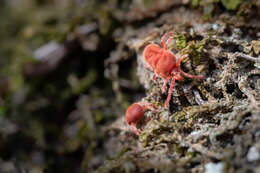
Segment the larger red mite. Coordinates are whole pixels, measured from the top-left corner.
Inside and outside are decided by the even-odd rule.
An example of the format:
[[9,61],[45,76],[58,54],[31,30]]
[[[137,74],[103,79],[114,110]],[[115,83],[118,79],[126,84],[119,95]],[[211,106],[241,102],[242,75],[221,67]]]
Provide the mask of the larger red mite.
[[164,79],[164,83],[162,88],[162,92],[165,92],[167,84],[170,78],[172,79],[168,93],[167,99],[165,103],[165,107],[169,107],[169,102],[171,98],[172,93],[175,82],[175,80],[183,80],[183,78],[181,74],[189,78],[197,79],[201,79],[205,78],[202,75],[196,76],[183,72],[180,67],[182,60],[183,60],[188,57],[188,54],[184,55],[177,60],[176,59],[175,55],[169,50],[168,49],[168,44],[172,39],[173,34],[172,32],[168,32],[163,36],[160,43],[161,47],[158,45],[153,43],[146,46],[143,54],[144,56],[145,61],[148,65],[154,72],[153,81],[157,75]]
[[125,114],[125,121],[130,125],[131,129],[135,134],[139,136],[140,132],[139,131],[136,127],[137,123],[141,121],[143,119],[145,110],[147,109],[151,110],[155,112],[158,112],[154,109],[154,105],[149,103],[144,102],[140,102],[138,103],[134,103],[128,107],[128,108]]

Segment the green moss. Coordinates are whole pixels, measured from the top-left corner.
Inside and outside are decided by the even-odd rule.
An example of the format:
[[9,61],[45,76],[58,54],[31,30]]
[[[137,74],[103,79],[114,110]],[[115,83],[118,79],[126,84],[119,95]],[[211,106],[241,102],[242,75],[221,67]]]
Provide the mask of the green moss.
[[4,105],[0,105],[0,118],[6,116],[7,109]]
[[176,122],[185,122],[185,124],[189,126],[190,123],[194,123],[193,122],[201,113],[205,113],[209,115],[211,111],[214,112],[213,110],[217,109],[215,108],[217,107],[209,107],[209,105],[204,105],[200,106],[193,106],[185,107],[182,111],[174,113],[174,115]]
[[[191,0],[190,2],[192,7],[197,7],[199,6],[203,8],[203,19],[207,21],[207,20],[211,19],[214,14],[216,8],[221,4],[228,10],[237,10],[237,15],[241,15],[245,13],[244,12],[248,10],[248,7],[252,5],[254,3],[253,0],[250,4],[250,1],[234,0],[209,0],[211,1],[205,0]],[[240,7],[240,8],[237,7],[241,6]]]
[[203,15],[204,13],[203,18],[203,19],[207,21],[208,20],[211,18],[214,11],[215,7],[213,3],[207,3],[202,6],[204,6],[203,11]]
[[77,126],[79,126],[79,130],[78,135],[81,137],[79,138],[83,138],[88,137],[93,135],[93,133],[88,133],[90,132],[90,128],[89,128],[87,123],[83,122],[79,122],[81,123]]
[[111,29],[111,28],[113,24],[112,21],[113,23],[112,19],[111,14],[108,10],[103,9],[105,10],[99,11],[98,15],[99,17],[98,16],[100,26],[99,29],[100,29],[100,33],[102,33],[104,35],[108,34]]
[[221,0],[221,2],[226,9],[231,10],[236,10],[239,5],[241,4],[242,0]]
[[192,158],[196,157],[196,154],[198,153],[194,152],[186,152],[186,154],[185,155]]
[[158,1],[156,0],[143,0],[143,4],[147,7],[154,5],[155,1]]
[[106,160],[103,165],[104,166],[99,167],[95,172],[96,173],[114,173],[112,172],[119,173],[124,173],[125,171],[123,166],[126,161],[126,158],[122,156],[122,157],[116,159],[110,160]]
[[72,93],[76,94],[80,94],[81,93],[90,87],[91,87],[94,82],[95,82],[97,78],[97,74],[96,70],[92,69],[90,69],[86,75],[82,78],[78,79],[76,76],[76,75],[71,74],[69,75],[68,80],[69,84],[71,85]]
[[193,7],[197,7],[199,4],[200,0],[192,0],[191,3],[191,4]]
[[104,119],[104,115],[103,112],[99,111],[95,111],[94,113],[94,117],[95,123],[99,123]]
[[180,111],[182,112],[177,112],[173,115],[177,121],[182,121],[186,120],[186,119],[185,115],[186,117],[186,112],[184,111]]
[[189,42],[187,47],[182,50],[183,55],[184,54],[188,54],[193,58],[193,62],[195,65],[199,65],[200,63],[200,61],[203,49],[206,43],[208,42],[209,38],[210,37],[206,37],[202,40],[197,42],[193,41]]
[[177,48],[180,50],[186,47],[186,39],[183,33],[177,33],[172,37],[176,40]]
[[142,132],[139,137],[140,142],[141,142],[144,147],[149,145],[152,146],[153,146],[162,142],[168,142],[173,141],[173,137],[171,134],[174,130],[173,124],[171,124],[167,121],[160,122],[156,120],[152,120],[149,124]]
[[175,118],[177,122],[189,120],[187,119],[194,117],[195,114],[199,112],[198,111],[199,107],[197,106],[189,106],[191,107],[187,107],[182,110],[183,111],[177,112],[173,115]]

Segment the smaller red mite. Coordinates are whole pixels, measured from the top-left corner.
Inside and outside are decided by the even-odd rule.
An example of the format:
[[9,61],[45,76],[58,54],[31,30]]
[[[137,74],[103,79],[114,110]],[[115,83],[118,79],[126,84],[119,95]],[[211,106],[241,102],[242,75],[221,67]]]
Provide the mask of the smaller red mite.
[[126,121],[129,126],[130,124],[131,129],[135,134],[139,136],[140,134],[139,130],[136,128],[136,124],[144,117],[145,110],[149,109],[155,112],[158,112],[154,109],[154,105],[149,103],[143,102],[137,102],[139,103],[134,103],[127,108],[125,115],[125,121]]
[[168,82],[170,78],[172,79],[168,93],[167,99],[165,103],[165,107],[168,107],[170,99],[171,99],[172,92],[175,82],[175,80],[183,80],[182,74],[183,75],[189,78],[197,79],[201,79],[205,78],[202,75],[196,76],[183,72],[180,67],[182,60],[183,60],[188,57],[188,55],[184,55],[181,57],[176,61],[176,58],[174,54],[169,50],[168,49],[168,44],[172,39],[173,34],[172,32],[168,32],[163,36],[160,43],[161,47],[159,45],[155,44],[150,44],[145,47],[144,54],[144,58],[149,68],[151,68],[154,72],[153,79],[154,81],[156,76],[159,76],[164,79],[164,83],[162,89],[163,94],[166,90],[166,87]]

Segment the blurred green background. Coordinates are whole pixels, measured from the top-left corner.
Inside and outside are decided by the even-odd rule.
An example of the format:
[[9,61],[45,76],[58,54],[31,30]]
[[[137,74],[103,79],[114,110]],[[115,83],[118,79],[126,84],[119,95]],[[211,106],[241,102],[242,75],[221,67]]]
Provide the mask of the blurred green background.
[[[0,172],[87,172],[91,172],[103,163],[108,154],[104,148],[106,135],[100,128],[110,123],[118,117],[123,115],[125,107],[129,104],[129,97],[121,95],[118,103],[117,94],[113,91],[111,80],[104,77],[104,60],[110,56],[110,52],[115,48],[116,41],[111,34],[114,28],[122,25],[110,15],[113,8],[121,7],[126,8],[131,1],[120,2],[115,1],[73,0],[0,0],[0,107]],[[125,66],[130,65],[129,70],[133,61],[131,60],[126,62]],[[131,78],[131,72],[125,75]],[[134,90],[138,90],[139,86],[137,84]]]

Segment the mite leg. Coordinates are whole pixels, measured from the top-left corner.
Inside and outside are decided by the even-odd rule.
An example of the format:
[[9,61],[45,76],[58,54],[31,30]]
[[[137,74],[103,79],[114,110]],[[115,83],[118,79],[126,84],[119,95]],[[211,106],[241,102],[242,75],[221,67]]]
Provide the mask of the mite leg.
[[186,73],[180,69],[180,67],[182,60],[183,60],[188,57],[187,53],[186,55],[184,55],[180,58],[177,60],[176,66],[181,73],[185,76],[189,78],[198,79],[202,79],[205,77],[201,75],[195,76],[197,75],[193,75]]
[[164,48],[164,40],[165,42],[168,37],[173,35],[173,33],[172,32],[168,32],[166,33],[162,36],[161,43],[160,43],[162,48]]
[[181,73],[178,73],[175,77],[176,80],[183,80],[184,79],[181,75]]
[[[143,124],[145,125],[152,119],[150,117],[146,119]],[[141,128],[141,131],[143,131],[143,128]]]
[[167,84],[170,78],[170,76],[168,76],[164,81],[163,87],[161,89],[163,94],[164,92],[165,94]]
[[[158,112],[156,109],[156,108],[153,104],[145,102],[141,102],[137,103],[139,104],[144,108],[142,109],[147,109],[153,111],[154,112]],[[152,119],[150,118],[151,117],[147,118],[144,122],[145,125]],[[142,128],[141,130],[143,130]]]
[[138,137],[140,134],[140,133],[136,127],[135,124],[132,123],[130,127],[131,127],[132,132],[134,132]]
[[145,62],[144,61],[143,67],[144,65],[144,68],[148,69],[152,69],[152,67]]
[[168,38],[165,44],[164,49],[168,49],[168,46],[169,42],[173,40],[173,38],[171,37],[169,38]]
[[184,55],[180,58],[177,60],[176,65],[177,68],[180,68],[180,65],[183,59],[184,60],[185,59],[189,56],[186,54]]
[[154,71],[153,76],[153,80],[157,79],[156,78],[156,75]]
[[189,78],[198,79],[204,79],[204,76],[200,75],[195,76],[197,75],[193,75],[186,73],[180,69],[180,72],[185,76]]
[[173,89],[175,83],[175,79],[173,76],[172,79],[169,90],[168,89],[168,94],[167,99],[165,103],[165,107],[168,108],[170,100],[172,95]]
[[137,103],[139,104],[144,108],[142,109],[147,109],[153,111],[154,112],[158,112],[153,104],[145,102],[141,102]]

